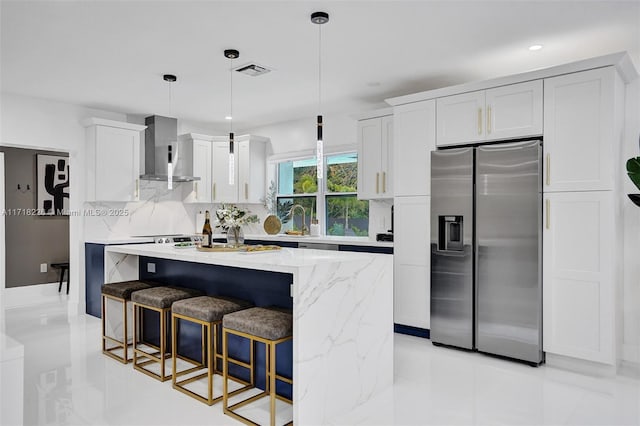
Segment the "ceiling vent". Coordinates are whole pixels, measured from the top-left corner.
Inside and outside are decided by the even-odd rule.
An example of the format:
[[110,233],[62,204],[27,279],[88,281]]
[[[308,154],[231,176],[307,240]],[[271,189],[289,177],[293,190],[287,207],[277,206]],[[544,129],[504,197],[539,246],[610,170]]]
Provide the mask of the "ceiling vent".
[[236,68],[235,71],[236,71],[253,77],[263,75],[272,71],[269,68],[253,63]]

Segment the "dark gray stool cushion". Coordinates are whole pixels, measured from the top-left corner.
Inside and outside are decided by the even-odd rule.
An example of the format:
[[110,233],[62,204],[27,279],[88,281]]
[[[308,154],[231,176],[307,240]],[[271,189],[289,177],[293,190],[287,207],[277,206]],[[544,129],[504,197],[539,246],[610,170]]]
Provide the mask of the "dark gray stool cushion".
[[160,286],[133,292],[131,296],[131,300],[136,303],[160,309],[163,309],[171,307],[172,303],[176,301],[192,297],[200,296],[205,293],[201,290],[178,287],[166,286]]
[[281,309],[255,307],[228,314],[223,317],[223,327],[229,329],[249,334],[266,339],[273,340],[277,340],[292,335],[293,327],[293,317],[290,311],[286,311]]
[[128,281],[112,283],[103,284],[101,290],[102,294],[108,295],[126,300],[130,300],[132,292],[136,291],[150,288],[158,285],[159,284],[148,281],[131,280],[133,281]]
[[200,296],[181,300],[174,302],[171,307],[173,313],[186,316],[206,322],[221,321],[224,315],[251,307],[252,303],[243,300],[220,296],[213,297],[211,296]]

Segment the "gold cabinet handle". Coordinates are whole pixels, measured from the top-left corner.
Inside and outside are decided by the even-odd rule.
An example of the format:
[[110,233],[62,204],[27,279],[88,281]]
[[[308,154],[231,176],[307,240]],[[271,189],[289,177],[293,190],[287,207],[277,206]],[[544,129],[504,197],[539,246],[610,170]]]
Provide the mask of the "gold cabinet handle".
[[550,154],[549,152],[546,156],[546,185],[549,186],[550,184]]
[[547,230],[550,229],[550,201],[548,198],[546,201],[546,222],[545,227]]
[[478,135],[481,135],[482,133],[482,108],[478,108]]
[[216,183],[213,183],[212,192],[213,190],[213,200],[217,199],[216,198]]
[[382,192],[385,193],[386,193],[386,172],[382,172]]
[[245,199],[248,199],[248,183],[245,183],[244,185]]
[[491,118],[492,110],[491,112],[491,108],[490,104],[487,108],[487,125],[486,123],[487,129],[487,133],[490,134],[491,132]]
[[376,173],[376,194],[380,193],[379,192],[379,173]]
[[136,199],[139,198],[139,179],[136,179],[135,182],[135,197]]

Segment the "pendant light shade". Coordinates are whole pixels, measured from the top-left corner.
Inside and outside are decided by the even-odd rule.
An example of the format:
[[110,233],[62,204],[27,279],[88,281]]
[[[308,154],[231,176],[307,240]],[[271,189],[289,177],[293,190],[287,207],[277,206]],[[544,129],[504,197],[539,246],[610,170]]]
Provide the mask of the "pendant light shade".
[[315,12],[311,14],[311,23],[318,25],[318,112],[316,124],[317,131],[316,154],[317,179],[323,179],[324,172],[323,149],[323,118],[321,114],[321,85],[322,81],[321,74],[322,67],[321,66],[322,41],[321,32],[321,26],[329,21],[329,15],[325,12]]
[[224,56],[230,60],[230,109],[229,120],[230,124],[229,141],[229,174],[228,181],[230,185],[235,185],[235,155],[233,125],[233,60],[239,58],[239,51],[234,49],[228,49],[224,51]]

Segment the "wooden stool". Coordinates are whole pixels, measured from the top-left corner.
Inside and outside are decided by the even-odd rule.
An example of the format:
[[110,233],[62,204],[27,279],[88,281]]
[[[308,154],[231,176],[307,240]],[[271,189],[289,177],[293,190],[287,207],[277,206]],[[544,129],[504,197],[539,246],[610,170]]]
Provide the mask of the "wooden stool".
[[[162,286],[136,291],[132,293],[131,298],[133,305],[133,365],[135,369],[161,381],[166,381],[172,376],[165,374],[165,365],[168,353],[167,352],[167,317],[173,302],[192,297],[201,296],[204,292],[198,290],[178,287]],[[160,329],[159,340],[159,345],[155,346],[147,342],[144,344],[156,350],[153,352],[148,352],[138,348],[138,339],[140,332],[140,316],[145,309],[154,311],[159,313],[160,317],[159,325]],[[156,373],[144,367],[153,363],[160,363],[160,374]],[[139,358],[147,360],[139,363]]]
[[[293,380],[276,374],[276,345],[292,339],[293,325],[292,314],[279,309],[255,307],[225,315],[223,319],[223,412],[249,425],[259,425],[253,421],[235,412],[234,410],[266,396],[270,396],[270,425],[275,426],[276,398],[291,404],[291,400],[276,394],[276,379],[293,385]],[[229,406],[228,401],[230,394],[228,390],[228,334],[240,336],[250,340],[251,350],[251,363],[245,368],[250,368],[252,385],[254,384],[254,353],[254,341],[264,343],[266,350],[266,367],[265,390],[260,393]]]
[[58,292],[61,292],[62,285],[65,273],[66,271],[67,273],[67,281],[66,294],[69,294],[69,272],[68,274],[69,267],[69,263],[67,262],[64,262],[60,263],[52,263],[50,264],[51,268],[58,269],[60,269],[60,274],[59,287]]
[[[171,307],[172,315],[172,356],[173,360],[172,369],[172,378],[173,388],[209,405],[213,404],[221,399],[223,395],[213,398],[213,375],[222,373],[216,369],[216,360],[224,358],[217,352],[217,344],[219,333],[218,329],[224,315],[251,307],[252,303],[242,300],[223,297],[200,296],[174,302]],[[183,320],[201,325],[201,348],[202,352],[200,365],[189,359],[181,357],[177,352],[178,344],[178,320]],[[208,391],[206,397],[188,389],[184,386],[205,377],[208,379]],[[179,357],[196,365],[197,366],[179,372],[176,364]],[[177,381],[178,377],[207,368],[206,372],[190,377],[181,381]]]
[[[127,303],[130,302],[132,292],[139,290],[150,288],[157,284],[151,282],[137,281],[131,281],[102,284],[101,295],[102,347],[102,352],[106,355],[126,364],[131,360],[128,357],[128,346],[130,346],[128,332],[128,320]],[[122,304],[122,325],[123,327],[122,340],[118,340],[117,336],[108,336],[106,331],[107,317],[107,304],[108,300],[113,300]],[[118,349],[124,350],[122,357],[112,352]],[[108,348],[107,342],[115,343],[115,346]]]

